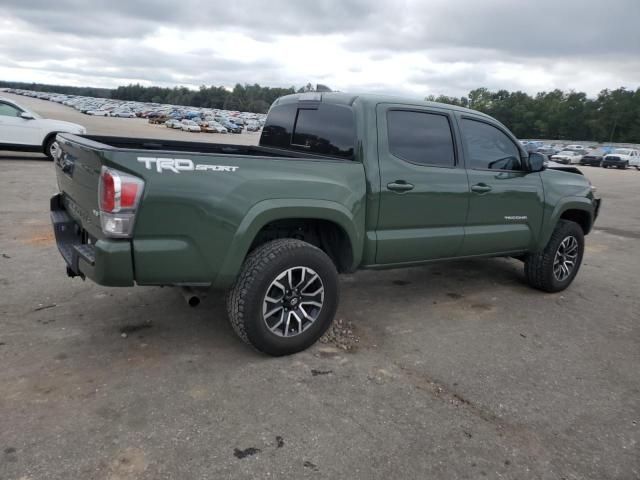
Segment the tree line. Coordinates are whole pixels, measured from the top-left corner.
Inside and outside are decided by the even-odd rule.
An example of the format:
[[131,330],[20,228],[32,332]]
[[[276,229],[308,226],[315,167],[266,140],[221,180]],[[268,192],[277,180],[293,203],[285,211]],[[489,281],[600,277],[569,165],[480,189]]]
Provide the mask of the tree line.
[[[634,91],[623,88],[602,90],[595,98],[589,98],[582,92],[556,90],[538,93],[533,96],[520,91],[510,92],[506,90],[491,91],[485,88],[470,90],[468,95],[463,97],[429,96],[427,100],[463,106],[484,112],[496,118],[508,127],[519,138],[539,138],[565,140],[582,140],[604,142],[640,143],[640,88]],[[315,91],[329,91],[325,85],[282,88],[263,87],[257,84],[238,84],[231,90],[221,86],[202,86],[197,90],[180,87],[146,87],[139,84],[132,84],[111,89],[0,81],[1,87],[126,100],[265,113],[276,98],[296,92]]]
[[483,112],[497,119],[507,126],[518,138],[530,138],[568,140],[582,140],[602,142],[640,143],[640,87],[634,91],[623,88],[602,90],[595,98],[589,98],[582,92],[555,90],[548,92],[540,92],[533,97],[521,91],[511,92],[506,90],[490,91],[484,87],[470,91],[465,97],[429,96],[426,100],[462,106]]
[[0,88],[10,88],[37,91],[42,92],[93,97],[102,98],[110,98],[112,90],[106,88],[82,87],[44,84],[32,82],[30,83],[24,82],[0,81]]

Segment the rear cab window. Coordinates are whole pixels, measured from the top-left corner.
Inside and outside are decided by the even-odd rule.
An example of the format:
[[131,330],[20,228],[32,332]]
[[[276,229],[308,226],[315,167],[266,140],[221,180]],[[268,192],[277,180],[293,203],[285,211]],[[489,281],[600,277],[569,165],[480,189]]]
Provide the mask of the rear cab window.
[[349,160],[354,159],[355,145],[355,121],[351,106],[319,102],[296,102],[276,105],[270,110],[260,141],[260,146],[292,150]]

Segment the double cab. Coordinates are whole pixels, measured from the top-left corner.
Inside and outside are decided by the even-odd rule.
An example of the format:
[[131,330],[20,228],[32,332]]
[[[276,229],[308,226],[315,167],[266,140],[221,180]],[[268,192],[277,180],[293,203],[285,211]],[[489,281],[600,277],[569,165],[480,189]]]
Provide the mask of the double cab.
[[364,269],[400,268],[453,259],[480,257],[513,257],[524,261],[525,278],[531,286],[550,293],[568,288],[578,272],[584,252],[584,238],[592,229],[600,203],[590,182],[574,167],[546,168],[544,155],[527,152],[504,125],[480,112],[448,105],[383,96],[314,92],[281,97],[271,106],[258,146],[250,146],[61,134],[55,164],[60,193],[51,199],[51,215],[58,245],[69,273],[107,286],[166,285],[198,290],[203,288],[228,289],[227,309],[231,324],[240,338],[266,354],[286,355],[311,346],[331,325],[338,303],[338,274]]

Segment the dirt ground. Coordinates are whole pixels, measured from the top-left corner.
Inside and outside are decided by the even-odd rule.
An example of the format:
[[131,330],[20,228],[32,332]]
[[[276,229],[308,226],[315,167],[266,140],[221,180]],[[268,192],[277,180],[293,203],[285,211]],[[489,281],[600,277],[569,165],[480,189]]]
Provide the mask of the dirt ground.
[[[176,289],[143,287],[116,289],[68,278],[51,234],[47,200],[57,189],[52,163],[33,156],[0,152],[0,473],[0,480],[291,478],[407,479],[411,478],[624,479],[640,479],[640,202],[640,172],[583,168],[604,197],[602,213],[589,237],[583,267],[572,287],[561,294],[544,294],[525,286],[520,261],[505,259],[462,261],[384,272],[364,271],[342,277],[338,320],[329,336],[309,350],[291,357],[274,359],[256,353],[236,338],[226,319],[222,293],[212,292],[197,309],[189,308]],[[85,124],[91,133],[190,138],[256,143],[257,135],[188,134],[150,126],[139,120],[88,117],[56,104],[21,97],[17,100],[46,115]]]

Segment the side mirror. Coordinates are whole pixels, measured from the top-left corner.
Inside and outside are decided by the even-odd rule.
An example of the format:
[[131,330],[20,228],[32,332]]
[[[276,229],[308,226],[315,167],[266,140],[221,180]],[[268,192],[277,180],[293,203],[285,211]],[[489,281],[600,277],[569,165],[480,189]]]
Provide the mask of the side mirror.
[[538,172],[543,170],[546,159],[545,155],[535,152],[531,152],[528,157],[529,169],[530,172]]
[[35,117],[31,114],[27,112],[22,112],[20,116],[22,118],[26,120],[33,120],[34,118]]

